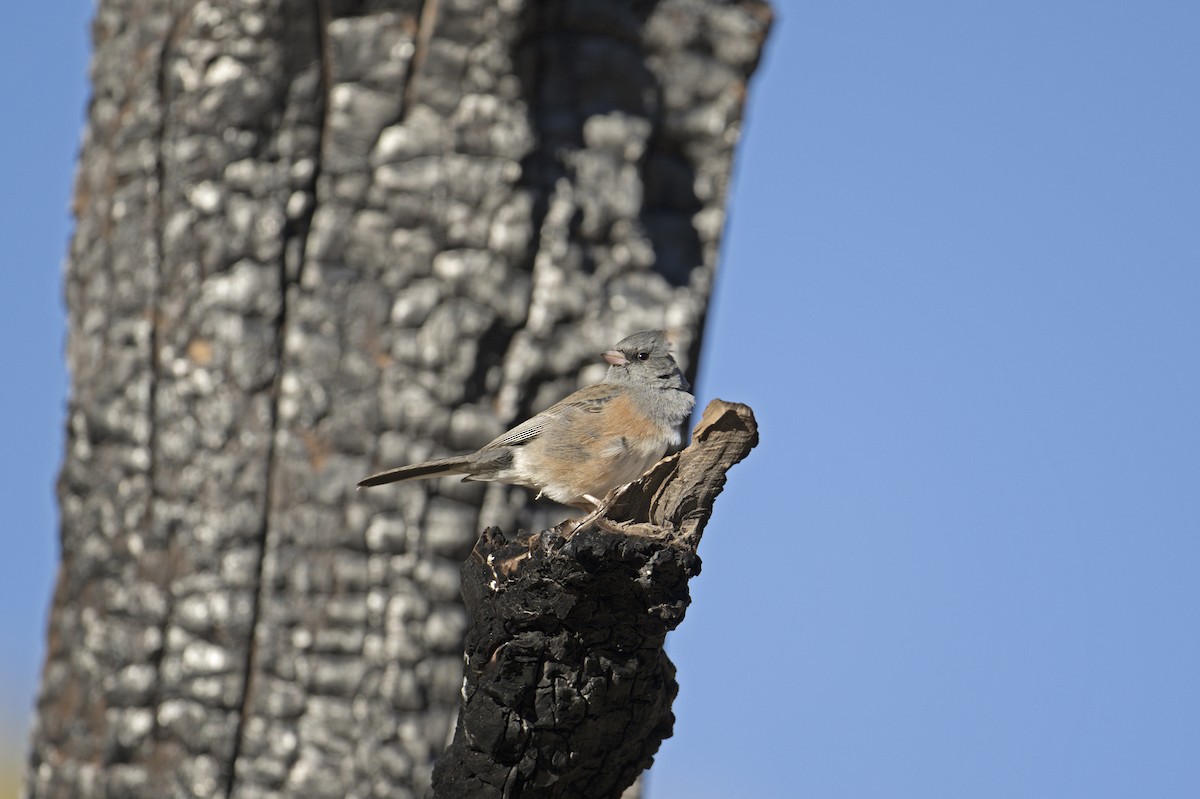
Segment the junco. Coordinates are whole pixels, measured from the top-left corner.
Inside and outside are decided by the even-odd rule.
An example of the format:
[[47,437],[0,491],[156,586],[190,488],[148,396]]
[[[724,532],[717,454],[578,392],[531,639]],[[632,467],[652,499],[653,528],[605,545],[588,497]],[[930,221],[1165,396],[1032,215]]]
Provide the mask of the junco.
[[610,366],[602,382],[581,389],[505,433],[473,453],[396,468],[367,477],[357,485],[362,488],[400,481],[463,474],[463,480],[496,481],[529,487],[559,503],[586,509],[603,509],[605,497],[615,489],[641,477],[672,445],[680,442],[679,428],[695,404],[689,385],[669,352],[664,331],[644,331],[629,336],[601,355]]

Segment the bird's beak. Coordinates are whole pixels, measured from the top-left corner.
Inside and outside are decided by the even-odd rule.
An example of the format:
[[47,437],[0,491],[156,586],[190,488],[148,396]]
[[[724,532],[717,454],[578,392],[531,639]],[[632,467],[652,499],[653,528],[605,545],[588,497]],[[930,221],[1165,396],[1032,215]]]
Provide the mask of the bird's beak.
[[602,353],[603,359],[611,365],[614,366],[626,366],[627,360],[621,352],[616,350],[610,350]]

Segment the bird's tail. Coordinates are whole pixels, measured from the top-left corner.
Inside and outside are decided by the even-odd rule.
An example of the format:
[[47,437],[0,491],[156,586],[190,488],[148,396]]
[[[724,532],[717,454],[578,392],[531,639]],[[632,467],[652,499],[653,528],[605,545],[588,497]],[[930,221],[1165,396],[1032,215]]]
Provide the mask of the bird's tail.
[[437,477],[447,475],[468,473],[467,465],[469,461],[468,456],[456,456],[387,470],[370,476],[364,479],[357,484],[359,488],[376,486],[394,482]]

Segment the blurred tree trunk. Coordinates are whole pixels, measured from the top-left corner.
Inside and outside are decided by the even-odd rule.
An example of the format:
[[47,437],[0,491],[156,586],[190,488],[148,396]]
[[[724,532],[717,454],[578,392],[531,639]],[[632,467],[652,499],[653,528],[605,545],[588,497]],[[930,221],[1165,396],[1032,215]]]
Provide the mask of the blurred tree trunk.
[[511,526],[524,516],[525,494],[504,487],[420,482],[356,495],[353,484],[370,470],[478,446],[513,422],[600,375],[594,354],[634,329],[670,326],[687,371],[693,372],[714,275],[731,165],[747,88],[771,18],[763,2],[704,0],[99,0],[94,24],[93,95],[79,168],[67,284],[71,385],[68,448],[60,481],[62,551],[26,790],[34,797],[208,796],[411,797],[427,791],[433,761],[449,741],[462,685],[463,620],[458,570],[484,523]]

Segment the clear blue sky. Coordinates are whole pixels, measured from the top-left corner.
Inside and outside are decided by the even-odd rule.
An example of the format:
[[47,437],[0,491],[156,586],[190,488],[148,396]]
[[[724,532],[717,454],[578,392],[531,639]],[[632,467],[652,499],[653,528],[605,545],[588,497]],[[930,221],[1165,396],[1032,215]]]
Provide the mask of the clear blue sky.
[[[721,274],[698,394],[751,403],[762,425],[761,447],[734,472],[701,548],[705,572],[693,583],[694,605],[669,644],[681,682],[676,736],[665,744],[650,782],[650,799],[960,797],[1198,797],[1200,790],[1200,5],[1193,2],[789,2],[782,2],[766,61],[753,84]],[[66,210],[85,99],[86,3],[14,5],[3,30],[2,229],[3,500],[5,530],[0,540],[0,709],[24,720],[38,669],[56,534],[51,490],[61,456],[64,391],[60,266],[71,225]]]

